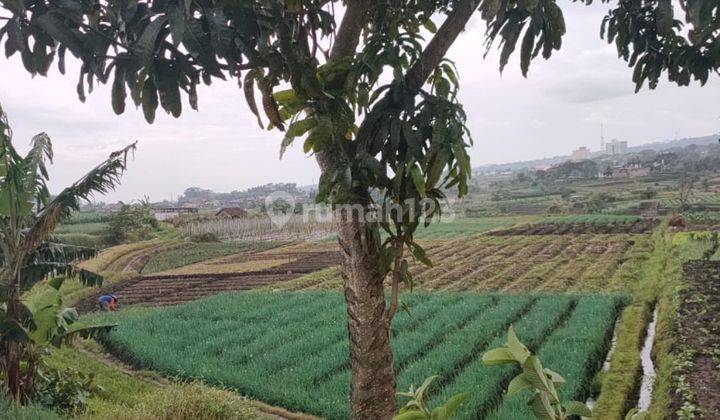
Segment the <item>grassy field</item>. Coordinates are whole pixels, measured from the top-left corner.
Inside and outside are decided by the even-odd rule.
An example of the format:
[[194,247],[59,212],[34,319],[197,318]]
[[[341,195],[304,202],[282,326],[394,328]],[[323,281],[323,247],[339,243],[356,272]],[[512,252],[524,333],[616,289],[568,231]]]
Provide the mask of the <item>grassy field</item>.
[[142,272],[146,274],[162,272],[193,264],[211,259],[244,252],[256,251],[260,251],[278,246],[282,243],[268,241],[266,242],[224,242],[198,243],[188,242],[176,248],[167,250],[152,257],[144,267]]
[[[158,310],[145,309],[100,315],[105,320],[120,321],[120,326],[107,338],[109,347],[125,358],[168,375],[205,381],[234,389],[245,395],[288,408],[332,418],[348,418],[349,365],[343,299],[340,294],[329,292],[250,293],[238,295],[221,295],[181,306]],[[393,323],[394,358],[400,390],[433,374],[440,374],[442,378],[430,392],[431,399],[436,400],[459,390],[472,391],[474,398],[464,409],[462,419],[503,408],[502,387],[513,369],[483,367],[479,358],[483,350],[502,344],[508,326],[513,323],[522,340],[538,351],[553,352],[560,348],[573,354],[573,370],[564,371],[575,396],[581,397],[588,392],[587,384],[598,368],[608,344],[610,331],[623,299],[611,296],[432,294],[407,294],[405,300],[412,308],[411,315],[400,312]],[[574,341],[573,337],[581,337],[581,345]]]

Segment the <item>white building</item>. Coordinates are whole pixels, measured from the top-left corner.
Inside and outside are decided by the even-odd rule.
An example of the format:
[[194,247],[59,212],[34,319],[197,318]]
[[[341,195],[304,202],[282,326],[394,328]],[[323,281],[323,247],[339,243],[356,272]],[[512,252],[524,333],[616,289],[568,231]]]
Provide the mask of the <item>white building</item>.
[[571,158],[572,161],[576,162],[589,159],[590,157],[590,150],[586,147],[584,146],[572,151]]
[[613,140],[605,145],[605,151],[607,154],[614,155],[624,154],[627,153],[627,141],[618,141],[617,139],[613,139]]

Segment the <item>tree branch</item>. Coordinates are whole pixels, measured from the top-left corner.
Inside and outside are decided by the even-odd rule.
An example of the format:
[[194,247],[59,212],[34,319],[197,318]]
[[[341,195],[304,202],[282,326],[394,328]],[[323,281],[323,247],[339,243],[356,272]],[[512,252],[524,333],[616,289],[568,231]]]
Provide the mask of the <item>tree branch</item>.
[[432,72],[445,56],[450,47],[455,41],[477,8],[480,2],[477,0],[463,0],[456,3],[455,7],[442,25],[438,30],[422,53],[420,57],[412,66],[405,75],[405,80],[406,88],[414,94],[418,93]]
[[347,6],[341,23],[336,35],[335,43],[333,44],[330,56],[330,60],[337,60],[354,54],[360,39],[360,35],[368,17],[368,11],[372,9],[373,2],[368,0],[350,0]]

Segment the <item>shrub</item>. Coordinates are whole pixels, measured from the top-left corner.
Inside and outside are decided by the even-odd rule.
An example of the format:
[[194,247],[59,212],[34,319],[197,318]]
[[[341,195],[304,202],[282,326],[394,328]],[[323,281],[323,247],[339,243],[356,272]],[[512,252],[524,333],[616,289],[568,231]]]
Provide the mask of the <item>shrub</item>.
[[201,233],[195,234],[190,236],[189,241],[197,243],[207,243],[220,242],[220,240],[216,234],[211,232]]
[[136,205],[123,204],[120,211],[112,215],[108,222],[108,229],[111,240],[116,243],[120,243],[128,241],[135,241],[149,239],[155,231],[159,230],[159,223],[155,218],[149,201],[144,201]]
[[89,396],[103,391],[102,388],[95,384],[94,374],[87,375],[72,368],[67,368],[64,370],[49,368],[46,367],[38,372],[35,399],[38,403],[46,407],[51,408],[65,415],[74,416],[84,413],[86,409],[86,401]]

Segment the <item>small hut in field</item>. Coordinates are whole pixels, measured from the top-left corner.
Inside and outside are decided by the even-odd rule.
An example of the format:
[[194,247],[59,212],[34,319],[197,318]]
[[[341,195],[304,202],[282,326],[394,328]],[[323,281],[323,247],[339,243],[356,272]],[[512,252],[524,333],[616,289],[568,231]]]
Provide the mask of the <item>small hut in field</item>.
[[242,219],[247,217],[247,213],[244,208],[236,207],[225,207],[227,208],[222,208],[216,213],[216,217],[223,219]]

